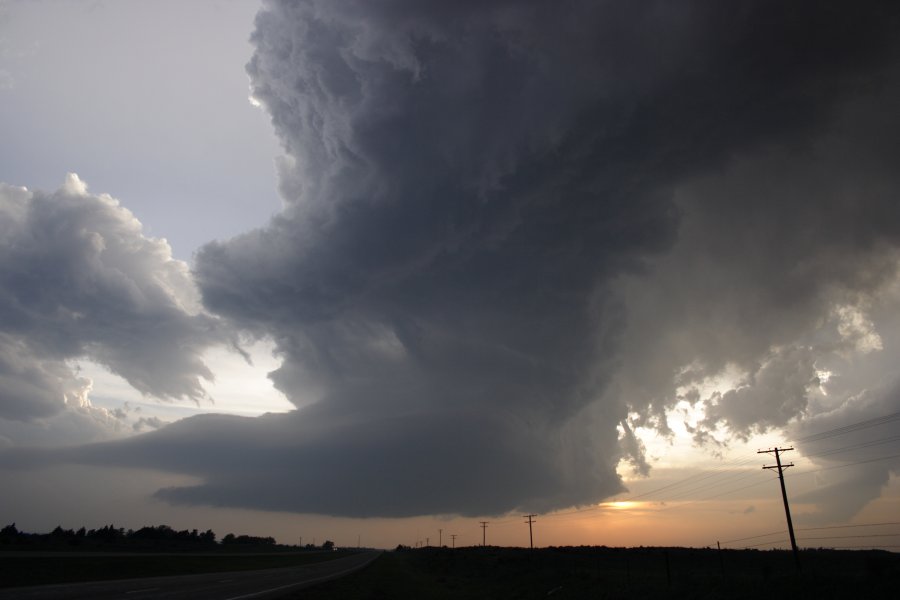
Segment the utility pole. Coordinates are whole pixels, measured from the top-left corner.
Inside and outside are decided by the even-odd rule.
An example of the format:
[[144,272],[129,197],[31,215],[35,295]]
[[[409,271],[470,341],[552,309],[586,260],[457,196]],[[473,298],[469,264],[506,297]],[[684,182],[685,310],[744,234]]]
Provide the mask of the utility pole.
[[537,515],[535,514],[530,514],[523,517],[527,519],[526,523],[529,525],[529,528],[530,549],[533,550],[533,545],[532,524],[535,522],[533,518]]
[[483,542],[482,546],[485,547],[486,545],[485,540],[486,542],[486,529],[488,525],[489,522],[485,521],[481,521],[480,525],[483,531]]
[[794,466],[794,463],[786,464],[782,464],[780,458],[780,453],[795,449],[793,447],[785,448],[780,448],[776,447],[768,450],[760,450],[758,453],[774,454],[776,461],[776,465],[763,466],[762,469],[777,469],[778,473],[786,517],[790,540],[797,570],[801,570],[798,548],[796,542],[783,474],[783,469]]
[[451,534],[452,542],[452,548],[456,549],[455,548],[455,540],[457,536],[457,534]]
[[430,538],[428,537],[426,537],[426,547],[430,547]]
[[439,548],[443,547],[442,546],[442,529],[439,529]]

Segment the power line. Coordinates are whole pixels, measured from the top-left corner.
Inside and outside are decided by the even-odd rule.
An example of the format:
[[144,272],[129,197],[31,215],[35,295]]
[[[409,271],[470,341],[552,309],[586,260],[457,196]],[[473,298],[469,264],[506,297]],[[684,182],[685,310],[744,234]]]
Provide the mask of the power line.
[[900,420],[900,411],[886,415],[866,420],[840,427],[795,439],[799,443],[807,443],[842,435],[864,429],[881,425]]
[[843,452],[876,446],[900,440],[900,436],[893,436],[891,437],[883,438],[859,443],[847,446],[816,452],[806,453],[805,457],[817,457],[826,456]]
[[855,528],[862,527],[885,526],[900,525],[900,522],[882,522],[880,523],[854,524],[832,526],[828,526],[807,528],[797,529],[797,531],[806,531],[823,530],[834,529]]
[[[673,500],[688,494],[713,487],[717,487],[724,484],[727,479],[739,480],[754,476],[759,472],[755,471],[738,471],[729,473],[719,481],[711,482],[684,490],[673,496],[667,496],[666,500]],[[680,481],[652,490],[624,498],[612,502],[631,502],[645,498],[663,490],[688,483],[689,480],[697,478],[699,474],[694,474]],[[555,518],[589,512],[605,510],[607,502],[600,504],[567,511],[553,513],[543,516],[547,518]],[[711,477],[733,467],[733,466],[720,469],[713,473],[707,474],[702,478]],[[725,492],[729,493],[757,485],[762,482],[758,482],[751,485]],[[741,462],[750,462],[746,460]],[[500,521],[504,523],[509,521]],[[701,500],[709,498],[701,498]]]
[[[702,497],[675,505],[655,510],[656,513],[677,509],[681,509],[691,505],[728,495],[733,493],[768,483],[770,479],[766,478],[751,484],[729,489],[719,493]],[[553,513],[542,516],[544,518],[551,518],[555,520],[561,517],[565,520],[565,517],[576,517],[576,511],[569,511],[562,513]],[[602,510],[607,507],[601,505],[590,507],[592,511]],[[625,514],[618,518],[634,518],[640,515],[634,514]],[[747,475],[754,476],[759,475],[759,471],[755,471]],[[577,512],[582,514],[586,510],[582,510]],[[624,503],[631,500],[623,500]]]
[[753,544],[740,547],[736,549],[745,549],[754,548],[771,544],[774,545],[787,543],[790,540],[782,539],[783,540],[760,542],[762,543]]
[[701,486],[684,490],[677,494],[667,497],[666,500],[676,500],[699,491],[706,490],[724,485],[727,483],[730,484],[752,477],[757,476],[759,472],[753,471],[745,472],[733,473],[724,477],[718,481],[710,482]]
[[856,465],[882,461],[900,457],[900,454],[895,454],[893,455],[885,456],[874,458],[839,464],[828,467],[822,467],[822,468],[796,472],[795,474],[807,474],[844,468]]
[[[750,463],[753,459],[749,457],[728,465],[723,465],[717,468],[707,472],[694,474],[682,480],[645,492],[628,497],[624,501],[631,501],[653,495],[661,491],[688,484],[693,479],[697,479],[694,483],[713,477],[725,471],[732,471],[724,476],[727,478],[730,477],[747,475],[744,471],[733,471],[734,468]],[[707,486],[707,484],[698,488],[690,488],[693,489],[701,489]]]
[[762,534],[741,538],[723,541],[720,543],[725,544],[739,542],[763,537],[767,537],[772,535],[776,535],[785,533],[784,529],[778,531]]
[[765,480],[761,481],[758,481],[748,485],[737,488],[731,489],[721,493],[710,496],[705,497],[693,502],[701,501],[705,501],[709,500],[730,494],[735,492],[740,491],[766,483],[769,480]]
[[802,540],[816,540],[839,539],[864,538],[889,537],[900,537],[900,533],[895,533],[893,534],[872,534],[850,535],[835,536],[813,537],[803,537]]
[[870,549],[893,548],[900,548],[900,545],[893,545],[872,544],[868,545],[853,545],[835,546],[831,546],[832,549]]
[[[665,490],[701,481],[715,476],[725,471],[729,471],[755,460],[755,458],[745,458],[733,463],[727,464],[708,472],[695,473],[681,480],[642,493],[629,496],[615,502],[630,502],[648,497]],[[604,505],[594,505],[562,512],[553,513],[545,516],[544,518],[564,516],[605,509]],[[725,478],[737,477],[744,478],[752,474],[753,472],[737,471],[728,473]],[[685,491],[695,491],[709,487],[714,487],[722,482],[711,482]]]

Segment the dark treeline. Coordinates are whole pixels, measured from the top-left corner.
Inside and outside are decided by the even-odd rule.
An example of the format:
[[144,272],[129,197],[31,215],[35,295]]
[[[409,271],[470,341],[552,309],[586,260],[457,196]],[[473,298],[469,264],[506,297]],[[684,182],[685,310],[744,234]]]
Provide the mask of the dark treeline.
[[8,550],[17,549],[51,550],[66,549],[109,549],[156,550],[214,550],[223,548],[249,550],[283,551],[288,550],[331,550],[335,545],[327,540],[320,548],[309,544],[303,547],[279,545],[273,537],[227,534],[219,542],[213,530],[176,530],[166,525],[146,526],[136,530],[119,528],[111,524],[97,529],[68,529],[58,526],[49,533],[28,533],[19,531],[14,523],[0,529],[0,548]]

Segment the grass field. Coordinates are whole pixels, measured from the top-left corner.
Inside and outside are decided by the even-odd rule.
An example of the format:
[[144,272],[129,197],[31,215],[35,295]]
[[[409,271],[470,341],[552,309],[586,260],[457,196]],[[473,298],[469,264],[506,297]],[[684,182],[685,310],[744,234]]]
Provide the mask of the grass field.
[[779,551],[727,551],[720,555],[713,550],[584,548],[527,550],[492,548],[428,549],[385,553],[364,571],[286,597],[306,600],[445,599],[530,599],[617,598],[640,599],[669,598],[788,599],[817,598],[900,598],[900,555],[881,552],[807,551],[803,553],[803,572],[797,576],[790,553]]
[[227,553],[211,554],[107,554],[73,553],[68,554],[6,553],[0,558],[0,587],[9,587],[58,583],[122,579],[210,572],[221,572],[297,566],[337,558],[349,554],[342,552],[302,552],[298,553],[254,554],[231,554]]
[[[674,548],[551,548],[534,550],[489,547],[450,550],[434,548],[388,552],[360,572],[285,596],[303,600],[460,599],[521,599],[626,598],[630,599],[681,598],[776,599],[900,598],[900,557],[897,553],[849,551],[804,551],[801,555],[803,570],[798,576],[790,552],[780,551],[734,550],[718,553],[714,550]],[[0,557],[0,587],[296,566],[347,555],[340,552],[316,552],[261,554],[171,554],[7,553]]]

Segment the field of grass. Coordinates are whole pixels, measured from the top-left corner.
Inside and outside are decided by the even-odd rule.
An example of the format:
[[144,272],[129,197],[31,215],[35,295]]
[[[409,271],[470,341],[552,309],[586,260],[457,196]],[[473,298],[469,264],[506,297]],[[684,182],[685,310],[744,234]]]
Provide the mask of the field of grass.
[[797,576],[790,553],[781,551],[727,551],[720,555],[713,550],[642,548],[638,549],[571,548],[528,550],[493,548],[468,548],[464,549],[424,549],[385,553],[364,571],[286,596],[302,600],[451,599],[623,598],[634,599],[673,598],[783,599],[816,598],[900,598],[900,555],[881,552],[807,551],[803,553],[803,572]]
[[337,558],[349,554],[342,552],[297,552],[299,553],[247,554],[222,553],[210,554],[142,554],[40,553],[5,553],[0,559],[0,587],[8,587],[60,583],[192,574],[196,573],[236,571],[296,566]]

